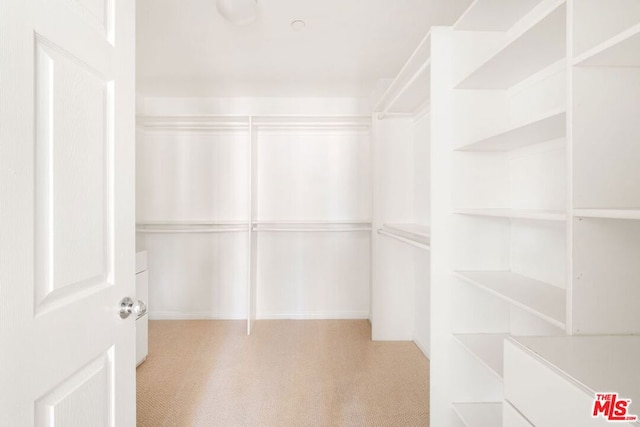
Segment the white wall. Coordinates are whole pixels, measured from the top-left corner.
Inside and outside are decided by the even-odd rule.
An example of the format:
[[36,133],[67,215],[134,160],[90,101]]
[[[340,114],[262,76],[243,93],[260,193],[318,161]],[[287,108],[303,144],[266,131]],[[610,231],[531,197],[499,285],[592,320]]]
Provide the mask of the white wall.
[[[370,164],[368,119],[355,126],[328,117],[360,114],[368,109],[368,101],[359,99],[268,98],[250,99],[146,98],[138,101],[140,123],[149,118],[162,121],[162,126],[139,127],[137,147],[137,221],[169,232],[138,232],[138,248],[147,249],[149,258],[150,318],[247,318],[247,303],[256,306],[258,318],[368,318],[370,294],[370,231],[315,232],[253,231],[256,251],[251,259],[257,282],[255,290],[249,294],[249,222],[296,223],[300,221],[321,224],[334,221],[371,222]],[[325,116],[319,121],[271,117],[268,126],[256,125],[250,133],[248,126],[226,126],[224,118],[215,119],[217,126],[203,126],[211,115],[232,115],[248,115]],[[217,223],[231,223],[246,230],[211,232]],[[253,167],[250,171],[251,144],[255,145]]]

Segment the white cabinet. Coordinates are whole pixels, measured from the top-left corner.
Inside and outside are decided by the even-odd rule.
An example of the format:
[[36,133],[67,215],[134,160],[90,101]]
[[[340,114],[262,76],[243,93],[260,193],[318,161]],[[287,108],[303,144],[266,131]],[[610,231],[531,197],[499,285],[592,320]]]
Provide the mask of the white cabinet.
[[503,403],[502,408],[503,412],[502,413],[503,427],[532,427],[533,425],[517,410],[513,407],[509,401],[505,400]]
[[148,313],[146,306],[149,300],[148,274],[147,267],[147,251],[141,251],[136,253],[136,299],[138,303],[144,304],[144,312],[139,315],[136,320],[136,365],[139,365],[146,360],[148,353]]

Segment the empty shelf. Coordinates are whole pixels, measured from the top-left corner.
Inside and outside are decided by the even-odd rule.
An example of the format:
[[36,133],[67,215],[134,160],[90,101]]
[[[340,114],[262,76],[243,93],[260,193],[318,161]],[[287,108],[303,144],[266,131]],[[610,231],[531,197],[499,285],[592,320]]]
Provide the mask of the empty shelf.
[[375,105],[374,110],[380,114],[381,118],[388,114],[412,114],[428,103],[430,92],[430,34],[427,34],[416,49]]
[[509,334],[455,334],[454,338],[494,373],[501,378],[503,377],[503,346],[504,340],[510,336]]
[[552,221],[564,221],[566,218],[566,214],[560,211],[540,210],[530,210],[504,209],[496,208],[494,209],[454,209],[453,213],[458,214],[476,216],[497,217],[502,218],[539,220]]
[[507,89],[529,76],[561,59],[566,56],[566,6],[563,2],[525,32],[510,43],[462,80],[455,88],[459,89]]
[[228,222],[214,223],[209,222],[197,223],[180,223],[176,222],[158,223],[140,223],[136,225],[136,232],[141,233],[153,234],[188,233],[218,233],[241,232],[245,232],[249,230],[248,221],[241,223]]
[[467,272],[459,271],[454,274],[465,281],[487,291],[496,296],[560,328],[565,328],[566,296],[565,290],[540,281],[525,277],[516,273],[506,271],[484,272]]
[[249,116],[233,115],[185,115],[163,116],[136,116],[136,124],[146,129],[159,130],[205,131],[208,130],[249,130]]
[[503,32],[508,30],[517,22],[542,1],[540,0],[521,0],[517,1],[509,0],[475,0],[467,9],[454,25],[454,30],[459,31],[499,31]]
[[429,244],[430,242],[430,230],[428,226],[409,223],[383,223],[383,229],[387,231],[420,243]]
[[638,24],[611,38],[579,56],[574,60],[574,64],[580,66],[622,67],[640,67],[640,24]]
[[566,109],[555,111],[534,120],[514,127],[498,134],[458,147],[456,150],[461,151],[507,151],[542,142],[563,137],[566,135]]
[[640,209],[634,209],[631,208],[627,209],[574,209],[574,216],[577,217],[601,218],[608,219],[619,219],[640,220]]
[[558,337],[520,337],[511,339],[517,344],[577,385],[587,393],[591,395],[597,392],[608,392],[615,391],[625,398],[630,398],[635,402],[640,402],[640,371],[635,368],[640,358],[640,336],[560,336]]
[[453,408],[466,427],[497,427],[502,425],[502,403],[489,402],[491,403],[454,403]]
[[430,240],[429,229],[427,226],[423,226],[416,224],[384,224],[382,228],[378,230],[378,234],[384,235],[419,248],[429,250],[430,248]]

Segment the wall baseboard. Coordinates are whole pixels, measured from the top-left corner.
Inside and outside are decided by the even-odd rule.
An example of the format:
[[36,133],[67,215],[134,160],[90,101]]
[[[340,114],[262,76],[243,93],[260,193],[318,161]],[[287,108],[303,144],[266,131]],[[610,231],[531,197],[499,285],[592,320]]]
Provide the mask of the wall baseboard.
[[301,320],[313,320],[311,319],[320,320],[365,320],[369,318],[369,311],[338,311],[336,312],[330,311],[328,312],[302,313],[257,313],[257,319],[272,320],[284,319]]
[[[365,311],[349,311],[345,312],[329,312],[307,313],[258,313],[257,320],[321,320],[365,320],[369,319],[369,312]],[[244,313],[220,313],[198,312],[149,311],[149,320],[246,320],[248,316]]]

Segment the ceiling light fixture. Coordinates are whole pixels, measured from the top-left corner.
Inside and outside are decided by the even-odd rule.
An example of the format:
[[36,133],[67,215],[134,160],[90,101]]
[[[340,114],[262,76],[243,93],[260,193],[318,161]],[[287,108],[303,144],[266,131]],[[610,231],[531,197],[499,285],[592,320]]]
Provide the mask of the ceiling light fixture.
[[306,26],[306,22],[302,20],[295,20],[291,22],[291,26],[294,30],[298,31],[302,31]]
[[255,20],[257,16],[257,0],[217,0],[217,8],[220,14],[227,20],[236,25],[247,25]]

